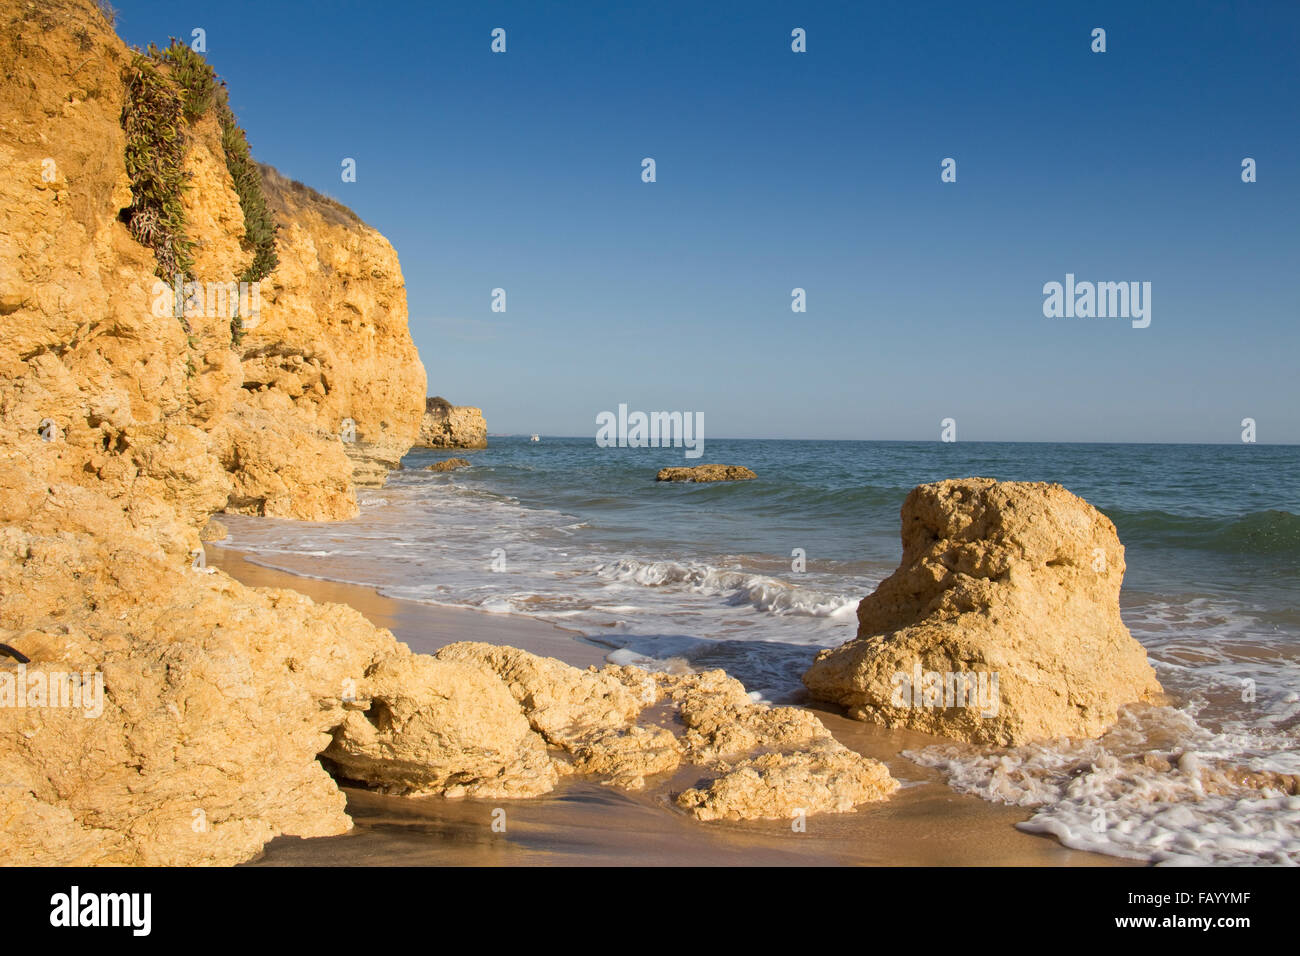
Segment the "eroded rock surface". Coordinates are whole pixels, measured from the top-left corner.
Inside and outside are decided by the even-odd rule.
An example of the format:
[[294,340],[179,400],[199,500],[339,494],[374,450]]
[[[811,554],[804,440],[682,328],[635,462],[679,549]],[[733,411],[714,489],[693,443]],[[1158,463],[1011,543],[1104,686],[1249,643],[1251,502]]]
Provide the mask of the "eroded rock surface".
[[480,408],[468,406],[455,406],[440,397],[431,397],[426,400],[426,406],[416,444],[424,447],[443,448],[482,448],[487,446],[487,426]]
[[[277,834],[325,835],[349,828],[342,794],[316,758],[347,714],[341,699],[346,681],[360,682],[370,665],[405,651],[392,637],[346,607],[316,605],[293,592],[247,588],[204,566],[200,532],[221,509],[304,518],[348,517],[357,507],[337,419],[351,415],[359,435],[386,434],[408,443],[417,432],[426,385],[408,333],[397,257],[379,234],[355,224],[322,223],[308,204],[281,214],[280,265],[262,289],[260,314],[237,343],[232,316],[204,301],[175,316],[171,287],[156,275],[158,263],[118,217],[133,200],[125,159],[123,70],[132,56],[91,0],[40,3],[0,0],[0,54],[9,78],[0,87],[0,301],[6,326],[0,347],[0,636],[31,660],[0,657],[0,775],[0,858],[10,863],[115,864],[229,864],[248,859]],[[230,283],[250,262],[242,215],[215,122],[207,115],[186,129],[184,203],[195,263],[189,280]],[[76,674],[93,693],[88,706],[54,705],[48,688],[70,689]]]
[[802,680],[816,697],[842,704],[854,718],[982,743],[1009,745],[1049,736],[1097,736],[1115,721],[1120,705],[1157,698],[1162,691],[1143,647],[1131,637],[1119,614],[1119,593],[1125,567],[1123,549],[1111,520],[1061,486],[970,478],[918,486],[902,506],[903,555],[899,568],[859,605],[857,639],[821,653]]

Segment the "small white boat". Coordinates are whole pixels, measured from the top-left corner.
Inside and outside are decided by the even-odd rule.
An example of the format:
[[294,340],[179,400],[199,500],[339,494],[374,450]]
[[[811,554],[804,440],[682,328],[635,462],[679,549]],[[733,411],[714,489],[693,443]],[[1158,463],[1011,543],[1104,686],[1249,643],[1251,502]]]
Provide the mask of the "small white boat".
[[530,442],[540,442],[540,437],[537,433],[530,436]]

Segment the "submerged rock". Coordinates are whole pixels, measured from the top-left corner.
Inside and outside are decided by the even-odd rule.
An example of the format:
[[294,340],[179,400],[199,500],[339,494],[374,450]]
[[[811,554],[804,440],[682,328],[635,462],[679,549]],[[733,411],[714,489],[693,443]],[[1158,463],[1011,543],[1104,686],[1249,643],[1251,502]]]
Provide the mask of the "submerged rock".
[[712,482],[756,479],[757,475],[748,467],[716,464],[705,464],[691,467],[669,467],[659,470],[655,481],[690,482]]
[[1144,649],[1130,634],[1120,618],[1119,593],[1125,567],[1123,549],[1111,520],[1061,486],[970,478],[918,486],[901,507],[903,555],[899,568],[859,605],[857,639],[820,653],[802,680],[815,697],[843,704],[854,718],[987,744],[1010,745],[1053,736],[1096,736],[1113,723],[1122,704],[1156,698],[1162,692]]
[[443,472],[454,470],[459,468],[470,467],[470,462],[466,459],[457,457],[437,462],[426,467],[426,471]]

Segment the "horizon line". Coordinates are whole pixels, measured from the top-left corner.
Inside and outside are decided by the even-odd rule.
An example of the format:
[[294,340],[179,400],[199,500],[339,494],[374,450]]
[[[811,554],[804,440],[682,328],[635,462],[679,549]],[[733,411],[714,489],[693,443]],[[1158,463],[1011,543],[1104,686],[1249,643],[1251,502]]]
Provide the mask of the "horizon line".
[[[950,442],[939,439],[891,439],[845,438],[729,437],[725,436],[703,439],[709,441],[847,442],[918,444],[1028,444],[1071,445],[1164,445],[1173,446],[1264,445],[1274,447],[1300,447],[1300,442],[1185,441],[1109,441],[966,439]],[[537,432],[522,432],[518,433],[488,433],[488,438],[528,438],[535,434],[542,438],[595,440],[594,435],[566,435]],[[644,446],[648,448],[677,448],[682,446],[669,444],[656,446]]]

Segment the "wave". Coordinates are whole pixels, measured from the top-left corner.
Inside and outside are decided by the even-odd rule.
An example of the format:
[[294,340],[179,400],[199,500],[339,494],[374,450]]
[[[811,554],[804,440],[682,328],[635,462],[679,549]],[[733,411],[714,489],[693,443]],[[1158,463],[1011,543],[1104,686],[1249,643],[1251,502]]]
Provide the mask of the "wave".
[[759,515],[774,514],[787,515],[793,508],[801,517],[849,517],[883,511],[895,516],[912,487],[864,485],[836,488],[822,488],[777,481],[763,481],[761,477],[759,481],[740,485],[725,483],[680,486],[696,500],[732,501],[742,496],[745,508]]
[[1122,540],[1132,537],[1140,537],[1158,545],[1231,553],[1250,553],[1300,556],[1300,516],[1284,510],[1269,510],[1228,517],[1204,517],[1179,515],[1157,510],[1127,512],[1121,509],[1113,509],[1106,512],[1116,524]]
[[722,596],[730,606],[750,605],[757,610],[778,615],[799,615],[830,618],[845,618],[855,613],[859,598],[802,588],[773,577],[717,568],[708,564],[667,561],[642,562],[632,558],[599,565],[596,571],[601,580],[631,583],[649,587],[681,586],[697,594]]

